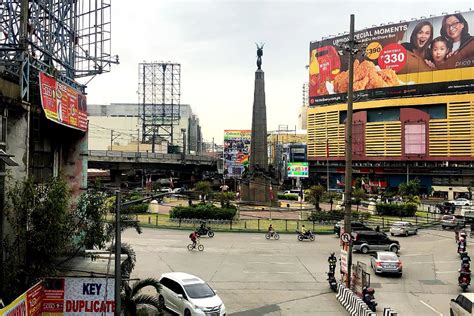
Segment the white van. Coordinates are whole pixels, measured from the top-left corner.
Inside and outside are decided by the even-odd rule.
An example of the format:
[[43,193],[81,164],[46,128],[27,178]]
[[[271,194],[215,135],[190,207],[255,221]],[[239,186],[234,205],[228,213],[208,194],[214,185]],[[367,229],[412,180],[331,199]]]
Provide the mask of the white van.
[[160,307],[167,308],[180,315],[188,316],[193,315],[220,316],[226,315],[226,311],[225,306],[220,298],[212,288],[203,280],[191,274],[180,272],[163,273],[160,279],[161,289],[159,299]]

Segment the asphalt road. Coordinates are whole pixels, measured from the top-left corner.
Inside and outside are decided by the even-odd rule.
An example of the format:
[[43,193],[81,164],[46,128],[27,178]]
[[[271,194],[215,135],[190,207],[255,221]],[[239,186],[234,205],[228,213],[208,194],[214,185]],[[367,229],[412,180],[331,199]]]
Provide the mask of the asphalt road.
[[[189,252],[187,248],[189,231],[144,229],[142,236],[131,230],[123,232],[123,241],[132,245],[137,254],[137,262],[132,278],[158,277],[164,272],[181,271],[197,275],[208,282],[218,293],[225,303],[229,315],[239,316],[248,315],[348,315],[329,289],[326,279],[327,257],[331,251],[339,252],[339,241],[334,235],[317,236],[316,242],[297,242],[295,234],[282,234],[279,241],[265,239],[263,233],[225,233],[217,232],[214,238],[200,238],[205,247],[204,252]],[[400,237],[401,247],[400,257],[404,267],[404,274],[402,278],[386,276],[375,276],[370,269],[370,255],[354,254],[353,262],[361,261],[367,264],[379,309],[390,307],[402,315],[449,315],[449,301],[461,291],[457,285],[457,270],[460,264],[452,231],[424,230],[418,236]],[[472,248],[468,242],[468,251]]]

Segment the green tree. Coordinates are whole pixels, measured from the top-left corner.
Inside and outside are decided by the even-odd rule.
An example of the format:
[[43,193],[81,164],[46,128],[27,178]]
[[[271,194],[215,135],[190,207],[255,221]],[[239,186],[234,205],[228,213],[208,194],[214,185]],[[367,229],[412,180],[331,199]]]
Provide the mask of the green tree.
[[201,195],[201,200],[204,204],[205,202],[205,196],[212,192],[211,184],[209,182],[205,181],[200,181],[195,184],[195,191],[199,192]]
[[315,209],[318,211],[321,210],[319,204],[323,195],[325,191],[325,187],[321,185],[310,186],[308,200],[315,205]]
[[[123,306],[124,314],[127,316],[134,316],[138,315],[139,308],[151,307],[157,310],[161,314],[162,309],[159,302],[158,294],[161,288],[161,286],[158,280],[153,278],[148,278],[135,282],[131,287],[127,282],[124,287],[121,296]],[[156,295],[142,294],[141,290],[149,286],[153,287],[157,293]]]
[[215,198],[221,203],[221,207],[223,208],[225,207],[229,208],[230,206],[230,202],[235,200],[236,198],[236,194],[233,192],[216,192],[214,195]]
[[415,180],[411,180],[406,183],[405,182],[400,184],[399,187],[399,194],[403,197],[412,196],[416,196],[419,194],[420,184],[420,180],[418,179],[413,179]]
[[356,212],[358,212],[359,206],[360,205],[362,200],[367,196],[366,192],[361,188],[356,188],[352,193],[352,198],[353,196],[356,206]]
[[12,231],[3,241],[5,259],[4,263],[5,269],[0,273],[4,273],[4,284],[0,285],[3,299],[8,302],[23,292],[42,277],[55,275],[57,267],[57,258],[66,255],[71,252],[73,248],[72,239],[73,233],[77,228],[70,211],[70,190],[63,178],[53,178],[42,184],[35,184],[32,179],[13,182],[7,191],[5,205],[7,220],[11,227]]

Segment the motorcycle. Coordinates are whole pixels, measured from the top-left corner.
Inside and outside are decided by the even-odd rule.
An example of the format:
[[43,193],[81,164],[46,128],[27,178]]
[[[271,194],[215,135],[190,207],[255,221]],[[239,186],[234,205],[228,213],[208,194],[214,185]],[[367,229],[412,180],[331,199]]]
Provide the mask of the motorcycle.
[[200,236],[206,235],[210,237],[210,238],[214,237],[214,233],[210,227],[207,227],[203,228],[199,227],[196,231]]
[[458,284],[464,292],[466,292],[468,287],[469,287],[470,283],[471,276],[471,272],[468,270],[461,270],[460,273],[458,280]]
[[362,291],[362,298],[372,312],[376,312],[376,308],[377,304],[375,301],[374,295],[375,291],[373,288],[364,287]]
[[337,283],[336,279],[334,275],[334,271],[329,271],[328,273],[327,271],[329,285],[331,289],[333,292],[337,292]]
[[302,241],[306,239],[310,239],[308,240],[313,241],[315,240],[315,236],[313,232],[309,231],[308,230],[306,234],[302,234],[300,231],[296,231],[297,235],[297,239],[300,241]]
[[274,232],[267,232],[265,236],[266,239],[268,240],[272,238],[276,239],[274,240],[279,240],[280,236],[277,232],[273,231]]

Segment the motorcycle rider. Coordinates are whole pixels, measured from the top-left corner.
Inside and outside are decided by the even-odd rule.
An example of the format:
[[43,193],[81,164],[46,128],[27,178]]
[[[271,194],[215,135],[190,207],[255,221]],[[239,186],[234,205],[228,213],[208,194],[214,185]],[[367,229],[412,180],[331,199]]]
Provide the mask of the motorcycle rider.
[[466,241],[464,237],[460,237],[459,239],[458,248],[458,253],[460,253],[460,254],[465,252],[466,250]]
[[373,312],[375,312],[377,304],[375,301],[374,295],[375,291],[373,288],[370,288],[366,286],[362,288],[362,298],[363,300]]
[[334,273],[337,262],[337,259],[334,252],[332,252],[328,258],[329,268],[330,272],[332,272]]
[[205,222],[201,222],[201,224],[198,231],[202,234],[205,234],[207,229]]
[[301,234],[305,236],[309,235],[309,232],[310,231],[306,230],[305,225],[302,225],[301,230]]

